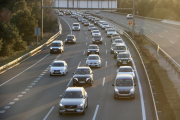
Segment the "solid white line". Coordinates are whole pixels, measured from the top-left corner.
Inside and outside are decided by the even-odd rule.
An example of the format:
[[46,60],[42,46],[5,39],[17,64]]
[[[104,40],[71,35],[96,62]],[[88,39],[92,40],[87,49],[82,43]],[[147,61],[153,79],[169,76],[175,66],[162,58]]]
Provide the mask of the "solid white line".
[[180,37],[179,35],[175,34],[175,36]]
[[85,38],[88,39],[88,37]]
[[47,118],[54,108],[54,106],[53,106],[48,113],[43,120],[46,120]]
[[159,37],[163,38],[163,36],[159,35]]
[[170,42],[174,44],[174,42],[169,40]]
[[142,118],[144,118],[141,120],[146,120],[146,114],[144,102],[144,97],[143,96],[142,89],[139,77],[137,70],[135,65],[134,60],[132,60],[134,68],[136,75],[138,83],[139,90],[141,103],[142,114]]
[[72,80],[72,77],[67,85],[68,88]]
[[106,41],[105,44],[106,46]]
[[86,44],[87,46],[87,41]]
[[104,86],[105,81],[105,77],[104,76],[102,86]]
[[78,65],[79,67],[81,63],[81,60]]
[[107,62],[106,60],[105,66],[107,66]]
[[92,120],[95,120],[96,116],[98,111],[99,105],[97,105],[94,115]]
[[107,51],[106,49],[106,53],[107,55]]
[[66,21],[67,20],[65,20],[61,17],[68,25],[70,29],[72,35],[72,30],[70,26]]
[[12,106],[5,106],[4,109],[8,109]]
[[85,52],[85,50],[83,53],[84,56]]
[[3,113],[7,110],[1,110],[0,113]]
[[12,80],[26,71],[31,68],[38,63],[48,56],[50,55],[48,53],[47,55],[34,64],[23,71],[12,78],[1,84],[0,87],[2,86],[8,82]]
[[9,105],[12,105],[16,102],[10,102]]

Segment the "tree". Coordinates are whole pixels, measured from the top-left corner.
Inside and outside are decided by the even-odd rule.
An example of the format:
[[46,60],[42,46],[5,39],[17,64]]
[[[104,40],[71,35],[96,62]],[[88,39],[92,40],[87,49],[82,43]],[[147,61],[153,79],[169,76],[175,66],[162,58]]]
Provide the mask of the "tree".
[[27,6],[27,4],[25,0],[20,0],[22,1],[19,1],[14,4],[13,11],[14,12],[16,13],[18,10],[23,10],[28,9]]
[[16,26],[19,30],[20,35],[22,35],[23,40],[27,42],[29,44],[31,44],[33,42],[34,32],[35,27],[39,26],[38,25],[34,15],[31,15],[31,12],[29,10],[25,9],[26,10],[19,10],[17,13],[17,14],[12,15],[11,20],[10,18],[10,23],[16,25]]

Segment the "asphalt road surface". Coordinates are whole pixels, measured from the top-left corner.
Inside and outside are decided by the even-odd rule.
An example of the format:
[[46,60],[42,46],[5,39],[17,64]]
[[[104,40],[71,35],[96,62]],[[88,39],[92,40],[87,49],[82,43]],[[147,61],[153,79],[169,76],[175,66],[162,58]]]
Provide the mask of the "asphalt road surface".
[[[154,120],[155,116],[153,110],[153,106],[150,93],[149,88],[145,74],[143,70],[142,65],[138,56],[131,44],[123,37],[122,37],[125,42],[129,48],[134,60],[136,72],[138,73],[139,78],[137,78],[136,83],[135,99],[119,99],[115,100],[113,96],[114,91],[113,90],[112,84],[114,81],[118,67],[116,65],[116,61],[113,57],[113,54],[110,54],[110,47],[111,43],[110,38],[107,38],[105,32],[99,28],[104,38],[103,44],[97,44],[100,48],[100,56],[102,59],[102,64],[101,68],[92,68],[94,75],[94,81],[93,86],[84,86],[88,94],[88,98],[89,106],[86,111],[86,115],[72,114],[66,114],[59,116],[58,112],[60,99],[59,95],[63,94],[65,90],[68,86],[72,86],[71,78],[78,65],[85,65],[85,58],[87,58],[86,52],[88,45],[92,43],[92,37],[89,30],[88,32],[88,27],[81,24],[81,31],[72,31],[72,34],[76,35],[77,40],[77,44],[65,44],[65,51],[61,54],[49,54],[49,47],[47,47],[38,53],[19,65],[0,75],[0,119],[3,120],[42,120],[40,119],[47,120],[98,120]],[[55,59],[60,60],[65,60],[68,65],[68,72],[66,76],[49,76],[49,66]],[[63,30],[62,31],[62,35],[57,39],[65,40],[66,36],[71,33],[71,30],[72,23],[77,22],[77,20],[65,15],[60,18]]]

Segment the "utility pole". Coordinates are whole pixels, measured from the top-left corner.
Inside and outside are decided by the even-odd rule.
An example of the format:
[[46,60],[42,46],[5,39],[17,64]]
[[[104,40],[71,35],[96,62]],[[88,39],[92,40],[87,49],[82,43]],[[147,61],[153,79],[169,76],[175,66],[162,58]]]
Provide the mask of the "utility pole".
[[43,0],[41,0],[41,39],[43,39]]
[[134,38],[134,23],[135,11],[135,0],[133,0],[133,23],[132,36],[133,40]]

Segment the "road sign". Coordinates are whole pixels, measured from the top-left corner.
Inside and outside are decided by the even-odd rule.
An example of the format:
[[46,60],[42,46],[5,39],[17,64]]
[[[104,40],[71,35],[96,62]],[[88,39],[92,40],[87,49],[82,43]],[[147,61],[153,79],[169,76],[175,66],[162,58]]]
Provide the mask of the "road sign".
[[40,29],[41,28],[37,27],[35,29],[35,36],[40,36]]
[[[129,21],[128,24],[129,26],[133,26],[133,21]],[[134,21],[134,25],[136,25],[136,21]]]

